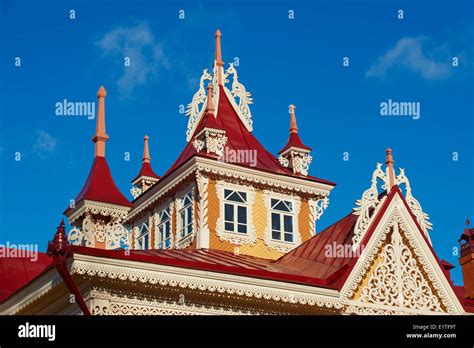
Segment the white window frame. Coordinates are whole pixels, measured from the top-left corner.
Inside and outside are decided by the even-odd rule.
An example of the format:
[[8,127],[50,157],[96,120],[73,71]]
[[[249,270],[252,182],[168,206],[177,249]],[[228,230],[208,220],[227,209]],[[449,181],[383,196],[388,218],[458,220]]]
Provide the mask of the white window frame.
[[[196,224],[194,215],[195,203],[194,199],[195,195],[195,190],[193,186],[191,189],[185,190],[183,194],[178,195],[178,197],[175,202],[176,208],[177,227],[175,236],[176,240],[175,247],[181,249],[191,245],[195,237]],[[190,200],[190,205],[185,208],[187,209],[191,207],[190,211],[190,215],[191,223],[190,225],[182,226],[181,213],[185,210],[184,203],[187,196]],[[189,226],[191,226],[190,232],[184,234],[180,233]],[[189,217],[186,213],[186,222]]]
[[[137,243],[137,247],[139,247],[135,249],[144,250],[149,250],[151,245],[151,235],[150,222],[148,221],[142,221],[138,227],[138,234],[136,238]],[[145,237],[148,239],[147,243],[149,248],[145,248],[143,241]],[[146,230],[145,232],[143,231]]]
[[[270,197],[271,210],[270,215],[271,217],[270,222],[271,226],[270,226],[272,234],[271,237],[273,241],[276,241],[288,243],[293,243],[295,239],[295,232],[294,228],[295,226],[294,205],[292,201],[278,198]],[[276,231],[273,227],[273,215],[278,215],[280,229]],[[291,231],[285,231],[285,217],[291,218]],[[288,211],[284,210],[276,209],[275,206],[281,201],[285,207],[288,208]],[[276,239],[274,236],[275,231],[280,234],[280,238]],[[287,241],[286,238],[287,235],[291,235],[291,241]]]
[[[253,211],[256,193],[255,192],[255,188],[248,186],[232,184],[224,181],[218,181],[216,185],[218,200],[219,198],[220,212],[216,227],[216,233],[221,241],[227,241],[235,245],[252,244],[256,243],[256,232],[253,220]],[[237,232],[237,227],[235,227],[234,231],[229,231],[225,229],[225,203],[237,206],[245,206],[247,213],[246,220],[247,232],[245,233]],[[245,204],[231,201],[226,201],[225,196],[225,190],[237,191],[245,193],[247,197]],[[235,218],[234,225],[237,226],[237,214],[234,214]],[[234,211],[238,211],[236,207]]]
[[[172,221],[173,209],[174,205],[173,202],[169,202],[156,211],[154,216],[155,222],[155,239],[154,241],[156,249],[169,249],[173,248],[173,225]],[[169,225],[169,232],[170,234],[168,239],[162,240],[160,233],[160,228],[168,223]],[[163,220],[162,216],[166,210],[169,216]],[[170,246],[166,247],[166,242],[169,238],[169,245]]]
[[[301,198],[297,196],[287,195],[266,190],[264,192],[264,200],[267,211],[267,221],[264,239],[265,244],[270,248],[283,253],[286,253],[292,250],[296,247],[301,244],[301,235],[299,231],[298,221],[299,217],[301,202]],[[274,240],[272,234],[272,212],[282,213],[288,215],[292,215],[293,231],[293,242],[288,242],[284,240],[284,233],[282,229],[282,240]],[[279,211],[272,210],[271,200],[273,199],[281,200],[291,202],[292,206],[292,214]]]

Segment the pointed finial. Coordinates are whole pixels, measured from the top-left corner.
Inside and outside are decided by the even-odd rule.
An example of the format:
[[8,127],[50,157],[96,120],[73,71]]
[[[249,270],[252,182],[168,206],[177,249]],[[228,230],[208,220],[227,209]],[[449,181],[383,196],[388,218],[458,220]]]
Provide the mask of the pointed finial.
[[95,157],[105,157],[105,144],[110,137],[106,134],[105,127],[105,98],[107,94],[105,89],[102,85],[97,93],[98,101],[98,111],[96,123],[96,132],[92,140],[95,144]]
[[290,121],[290,129],[289,127],[290,134],[296,133],[296,134],[298,133],[298,129],[296,121],[295,110],[296,109],[295,105],[291,104],[289,105]]
[[97,94],[97,97],[100,98],[105,98],[107,94],[107,92],[103,86],[101,86]]
[[69,243],[66,236],[64,219],[62,219],[60,224],[57,228],[57,230],[53,238],[53,240],[48,243],[48,249],[47,251],[48,255],[55,257],[63,258],[67,256],[67,254]]
[[395,185],[395,177],[394,166],[394,162],[392,154],[392,149],[387,147],[386,152],[386,160],[385,162],[386,166],[387,174],[386,174],[388,178],[389,184],[387,187],[387,192],[389,192],[391,188]]
[[213,91],[213,87],[212,83],[209,83],[207,87],[208,92],[207,99],[207,112],[212,113],[214,113],[215,109],[213,103],[213,97],[212,99]]
[[222,59],[221,40],[221,33],[219,29],[217,29],[214,36],[215,36],[215,64],[217,65],[218,83],[219,85],[223,85],[223,71],[224,63]]
[[217,65],[220,66],[224,66],[223,60],[222,60],[221,41],[221,33],[219,29],[217,29],[214,36],[215,38],[215,60]]
[[142,162],[145,163],[150,163],[151,158],[149,152],[148,140],[149,138],[146,134],[144,137],[144,148]]

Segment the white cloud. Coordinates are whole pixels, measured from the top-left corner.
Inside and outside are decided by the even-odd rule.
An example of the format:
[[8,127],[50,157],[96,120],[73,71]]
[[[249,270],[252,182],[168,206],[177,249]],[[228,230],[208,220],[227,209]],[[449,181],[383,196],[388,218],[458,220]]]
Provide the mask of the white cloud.
[[[156,41],[149,27],[145,22],[132,27],[123,27],[117,28],[105,34],[96,44],[101,49],[104,56],[112,58],[117,62],[120,62],[123,72],[118,80],[119,91],[126,96],[130,95],[137,86],[145,84],[151,77],[155,76],[160,68],[169,68],[169,63],[163,49],[163,45]],[[130,66],[124,66],[124,57],[130,57]]]
[[375,62],[366,73],[366,77],[384,77],[388,71],[397,68],[403,68],[420,75],[422,78],[430,80],[440,79],[448,77],[451,73],[448,57],[442,58],[442,54],[446,47],[442,46],[428,48],[428,39],[421,37],[406,37],[399,40],[394,47],[390,49]]
[[56,140],[49,134],[43,130],[39,130],[38,132],[37,130],[37,138],[33,146],[33,150],[34,152],[39,158],[44,159],[48,157],[49,155],[54,153],[56,145]]

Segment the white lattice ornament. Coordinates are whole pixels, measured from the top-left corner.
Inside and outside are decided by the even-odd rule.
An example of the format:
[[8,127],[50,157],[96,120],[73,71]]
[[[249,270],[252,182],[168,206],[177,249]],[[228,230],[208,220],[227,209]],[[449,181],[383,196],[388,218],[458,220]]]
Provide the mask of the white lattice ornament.
[[224,78],[225,83],[229,82],[227,78],[232,74],[233,75],[232,88],[230,92],[233,97],[238,99],[238,104],[235,99],[231,100],[237,107],[237,112],[239,116],[248,130],[252,131],[252,126],[253,122],[249,105],[253,103],[253,98],[251,97],[251,93],[247,92],[247,91],[243,84],[238,81],[238,74],[233,63],[230,63],[228,68],[225,73]]
[[[381,168],[382,164],[377,162],[377,166],[372,176],[371,187],[364,192],[362,198],[356,201],[357,207],[354,208],[354,214],[359,216],[354,227],[354,235],[352,239],[354,251],[358,247],[373,218],[381,205],[381,201],[379,199],[378,182],[379,178],[382,182],[382,189],[387,189],[389,184],[388,177]],[[404,169],[400,168],[400,174],[394,178],[395,184],[397,185],[404,184],[406,190],[405,199],[427,239],[430,241],[428,233],[428,229],[432,229],[432,224],[430,223],[428,214],[424,213],[419,202],[413,197],[408,179],[405,175]]]
[[189,118],[187,130],[186,134],[187,138],[187,141],[190,141],[194,131],[205,109],[204,105],[207,98],[204,83],[207,80],[211,80],[213,79],[212,75],[208,73],[207,69],[204,69],[202,75],[200,79],[199,88],[197,92],[193,96],[191,103],[189,103],[187,107],[186,114]]

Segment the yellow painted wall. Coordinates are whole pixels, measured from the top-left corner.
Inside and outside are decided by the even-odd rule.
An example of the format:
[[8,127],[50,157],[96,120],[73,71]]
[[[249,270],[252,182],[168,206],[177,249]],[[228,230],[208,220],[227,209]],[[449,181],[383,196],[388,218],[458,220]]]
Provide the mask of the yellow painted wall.
[[[256,195],[254,204],[252,208],[253,218],[253,222],[256,230],[257,240],[255,244],[249,245],[235,245],[227,241],[221,241],[216,232],[216,226],[220,211],[220,203],[217,194],[216,184],[215,180],[210,179],[208,187],[209,192],[208,199],[208,222],[210,233],[210,249],[214,249],[232,252],[237,248],[240,255],[247,255],[269,259],[276,259],[282,256],[283,253],[270,248],[264,243],[264,235],[268,220],[268,212],[265,206],[264,199],[264,193],[260,190],[256,190]],[[298,220],[299,230],[303,242],[311,237],[309,229],[309,208],[307,200],[302,200]]]

